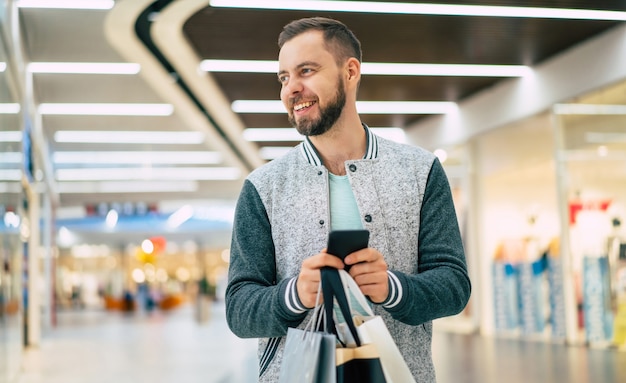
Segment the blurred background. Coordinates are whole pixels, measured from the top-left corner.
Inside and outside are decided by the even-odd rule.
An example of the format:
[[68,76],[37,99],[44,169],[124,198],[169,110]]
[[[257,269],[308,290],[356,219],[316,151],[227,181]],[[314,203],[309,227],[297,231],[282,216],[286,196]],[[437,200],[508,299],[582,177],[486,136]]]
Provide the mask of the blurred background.
[[[623,356],[626,343],[626,5],[623,0],[535,0],[531,1],[495,0],[443,2],[168,0],[0,0],[0,382],[54,382],[45,376],[46,358],[29,350],[64,354],[46,346],[76,336],[75,330],[106,339],[98,326],[121,331],[120,345],[128,334],[140,334],[138,343],[152,339],[151,326],[168,326],[180,343],[221,344],[220,348],[199,351],[164,342],[173,354],[195,361],[203,351],[213,355],[208,382],[243,381],[254,375],[254,342],[241,341],[230,334],[223,320],[223,296],[229,260],[230,231],[236,198],[246,174],[297,145],[303,139],[289,125],[279,98],[276,39],[284,24],[297,18],[319,15],[340,19],[353,30],[363,45],[363,73],[357,106],[362,120],[380,136],[433,151],[443,164],[452,187],[473,286],[472,299],[463,314],[435,321],[436,332],[598,350]],[[145,381],[139,374],[118,381]],[[178,374],[162,381],[186,381]],[[100,381],[94,376],[75,381]]]

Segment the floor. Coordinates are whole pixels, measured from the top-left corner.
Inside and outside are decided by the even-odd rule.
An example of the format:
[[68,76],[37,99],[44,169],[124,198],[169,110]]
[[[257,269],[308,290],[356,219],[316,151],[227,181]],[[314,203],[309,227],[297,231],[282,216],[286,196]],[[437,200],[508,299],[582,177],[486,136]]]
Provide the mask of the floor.
[[[23,370],[17,383],[144,383],[248,383],[255,382],[256,370],[255,341],[238,339],[229,331],[224,319],[223,304],[217,303],[212,306],[208,320],[199,321],[192,306],[180,308],[167,313],[159,312],[129,314],[98,311],[64,312],[58,313],[58,326],[46,334],[40,348],[26,350],[23,360]],[[509,339],[497,339],[480,336],[435,332],[433,347],[434,359],[439,383],[519,383],[524,382],[611,383],[626,382],[626,353],[600,349],[592,349]]]

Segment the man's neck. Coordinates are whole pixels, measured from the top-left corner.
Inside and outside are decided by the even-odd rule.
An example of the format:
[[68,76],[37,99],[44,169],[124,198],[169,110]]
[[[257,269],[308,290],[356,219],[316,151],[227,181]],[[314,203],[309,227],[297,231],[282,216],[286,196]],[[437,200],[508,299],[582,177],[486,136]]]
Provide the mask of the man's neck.
[[359,120],[349,125],[339,125],[335,126],[323,135],[310,137],[311,141],[319,153],[324,164],[329,171],[336,175],[346,175],[344,163],[349,160],[355,160],[363,158],[366,150],[366,138],[365,131]]

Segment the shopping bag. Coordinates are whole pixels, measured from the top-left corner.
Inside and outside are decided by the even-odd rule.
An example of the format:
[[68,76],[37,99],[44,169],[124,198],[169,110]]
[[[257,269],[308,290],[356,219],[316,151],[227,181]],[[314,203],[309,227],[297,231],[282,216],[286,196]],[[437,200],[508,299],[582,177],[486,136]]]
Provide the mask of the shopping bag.
[[386,379],[388,383],[414,383],[416,382],[401,353],[386,326],[381,316],[375,316],[367,319],[356,327],[363,343],[375,345],[378,352]]
[[283,358],[279,375],[279,383],[292,383],[296,382],[311,383],[327,383],[336,381],[335,352],[336,334],[321,331],[322,324],[325,318],[325,314],[320,303],[321,284],[316,301],[316,305],[309,321],[303,329],[295,328],[288,328],[283,354]]
[[354,280],[348,273],[343,270],[338,270],[344,289],[351,298],[348,300],[353,317],[360,339],[363,344],[371,344],[376,347],[386,379],[387,383],[415,383],[415,380],[402,355],[381,316],[375,316],[365,297]]
[[336,337],[332,334],[328,334],[323,332],[299,329],[295,328],[289,328],[287,334],[279,378],[279,383],[292,383],[296,382],[311,383],[326,383],[335,381],[335,349]]
[[333,332],[338,335],[333,314],[335,301],[339,307],[344,318],[349,318],[346,322],[355,345],[348,345],[338,337],[335,353],[336,367],[336,383],[387,383],[385,378],[377,348],[373,345],[362,344],[355,325],[351,318],[350,307],[348,303],[342,282],[337,269],[323,268],[321,272],[321,282],[324,299],[324,310],[326,318],[326,332]]
[[370,344],[352,348],[340,348],[336,349],[336,379],[337,383],[382,383],[387,382],[385,378],[378,352],[374,345]]

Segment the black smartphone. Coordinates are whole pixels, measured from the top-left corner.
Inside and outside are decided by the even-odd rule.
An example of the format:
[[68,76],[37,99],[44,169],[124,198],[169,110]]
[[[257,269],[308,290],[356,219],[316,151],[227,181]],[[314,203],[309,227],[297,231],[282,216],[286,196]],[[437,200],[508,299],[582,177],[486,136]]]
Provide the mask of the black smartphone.
[[[340,258],[343,260],[345,257],[351,253],[368,247],[369,237],[369,231],[364,229],[360,229],[358,230],[334,230],[329,233],[327,248],[327,252]],[[346,264],[345,270],[349,271],[349,266]]]

